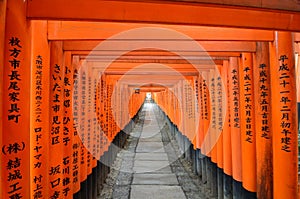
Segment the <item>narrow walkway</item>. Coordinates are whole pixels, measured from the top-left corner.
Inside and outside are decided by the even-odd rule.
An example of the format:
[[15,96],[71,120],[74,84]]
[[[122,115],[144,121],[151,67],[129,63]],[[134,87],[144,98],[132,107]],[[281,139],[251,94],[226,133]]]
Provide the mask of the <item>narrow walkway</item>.
[[120,151],[116,160],[112,166],[112,170],[108,177],[100,198],[129,199],[165,199],[170,198],[174,199],[197,198],[205,198],[201,193],[197,176],[193,176],[192,172],[188,172],[181,163],[178,153],[178,150],[174,149],[174,143],[170,142],[170,135],[167,133],[168,129],[164,118],[159,115],[156,104],[146,103],[140,113],[138,122],[129,137],[128,142],[124,149]]

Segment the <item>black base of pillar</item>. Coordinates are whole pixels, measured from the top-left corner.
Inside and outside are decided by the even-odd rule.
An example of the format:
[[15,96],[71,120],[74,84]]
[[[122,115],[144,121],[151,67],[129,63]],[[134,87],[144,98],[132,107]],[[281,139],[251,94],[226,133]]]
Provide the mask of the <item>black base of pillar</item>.
[[232,186],[233,180],[231,176],[224,174],[223,175],[223,193],[224,199],[232,199],[233,197],[233,193]]

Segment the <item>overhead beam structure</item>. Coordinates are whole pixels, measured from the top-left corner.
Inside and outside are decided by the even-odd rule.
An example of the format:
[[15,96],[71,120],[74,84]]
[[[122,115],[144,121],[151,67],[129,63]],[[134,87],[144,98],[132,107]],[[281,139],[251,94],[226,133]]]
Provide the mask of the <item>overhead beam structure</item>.
[[50,1],[46,0],[33,0],[28,1],[27,12],[27,17],[31,19],[71,20],[101,21],[118,22],[153,23],[162,24],[195,25],[244,28],[263,29],[275,30],[294,31],[300,31],[300,12],[290,12],[279,10],[270,10],[230,6],[211,5],[198,3],[194,3],[162,1],[141,2],[137,1],[126,1],[80,0],[54,0]]
[[[234,28],[208,27],[201,26],[173,25],[151,24],[129,23],[98,22],[88,22],[66,21],[48,21],[48,40],[102,40],[109,39],[113,40],[117,37],[111,37],[123,33],[124,33],[123,39],[133,40],[137,38],[141,40],[180,40],[179,34],[183,34],[188,38],[198,41],[274,41],[274,35],[273,31],[265,30]],[[137,31],[133,34],[125,34],[129,30],[133,30],[136,29],[144,29],[143,34],[138,36]],[[174,31],[173,35],[163,29]]]
[[162,50],[174,52],[187,52],[185,51],[196,52],[256,52],[256,46],[255,42],[239,42],[217,41],[198,41],[200,42],[188,41],[175,42],[173,41],[138,41],[140,40],[132,41],[123,41],[109,41],[109,43],[102,44],[101,41],[64,41],[63,48],[66,51],[113,51],[117,50],[126,52],[136,50]]
[[281,10],[300,11],[300,5],[299,1],[295,0],[296,1],[284,0],[238,0],[240,1],[234,0],[177,0],[180,1],[184,2],[203,3],[215,4],[224,5],[231,5],[247,7],[258,8],[274,9]]
[[[165,57],[177,55],[173,52],[166,51],[160,50],[141,50],[131,51],[123,55],[123,51],[117,51],[119,50],[111,51],[102,51],[76,50],[72,50],[74,51],[70,51],[72,55],[77,56],[77,55],[81,58],[85,56],[94,56],[98,57],[113,56],[117,56],[121,55],[122,53],[122,58],[123,57],[132,56],[163,56]],[[180,51],[180,56],[192,56],[205,57],[209,56],[214,57],[235,57],[240,56],[240,52],[206,52],[182,51],[181,53]]]

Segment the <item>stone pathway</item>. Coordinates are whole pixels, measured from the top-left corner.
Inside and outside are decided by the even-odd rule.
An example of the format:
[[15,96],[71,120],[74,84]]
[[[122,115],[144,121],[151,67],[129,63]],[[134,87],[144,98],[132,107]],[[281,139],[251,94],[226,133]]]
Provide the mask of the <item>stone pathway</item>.
[[112,167],[112,170],[107,179],[102,192],[100,198],[127,199],[168,199],[205,198],[196,184],[199,183],[196,176],[192,179],[181,163],[179,156],[174,149],[176,143],[171,142],[167,133],[164,119],[159,117],[156,104],[146,103],[143,109],[140,113],[140,120],[131,133],[127,144],[123,150],[119,153],[117,158]]
[[140,199],[142,198],[147,199],[149,198],[164,199],[168,198],[179,199],[185,198],[184,192],[179,185],[176,175],[172,173],[168,157],[163,145],[162,138],[161,130],[156,117],[154,110],[153,104],[146,104],[144,108],[146,113],[142,132],[140,136],[136,150],[136,155],[135,155],[133,171],[134,171],[130,197],[132,199]]

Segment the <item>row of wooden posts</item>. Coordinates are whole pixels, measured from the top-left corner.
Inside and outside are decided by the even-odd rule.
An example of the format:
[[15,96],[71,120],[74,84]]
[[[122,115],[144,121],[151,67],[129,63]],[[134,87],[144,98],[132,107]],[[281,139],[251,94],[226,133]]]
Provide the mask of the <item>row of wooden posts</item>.
[[153,94],[154,99],[176,127],[192,143],[195,148],[200,150],[202,155],[208,157],[227,175],[231,176],[238,182],[242,182],[243,187],[250,192],[256,192],[258,198],[298,198],[298,134],[296,72],[295,52],[293,48],[292,34],[285,32],[276,32],[274,42],[257,42],[257,53],[242,53],[240,57],[234,57],[224,61],[222,65],[200,72],[199,76],[186,77],[173,87],[162,92]]
[[69,52],[63,52],[62,41],[47,42],[47,21],[31,21],[26,19],[25,8],[20,0],[17,5],[12,1],[8,1],[9,11],[1,13],[1,21],[7,25],[1,27],[0,59],[1,63],[1,96],[2,100],[1,111],[1,137],[0,141],[1,151],[1,179],[0,194],[1,198],[52,198],[71,198],[82,189],[81,185],[99,164],[100,159],[109,149],[119,132],[127,126],[138,111],[144,99],[143,94],[134,94],[134,89],[118,84],[118,80],[105,75],[95,69],[88,67],[81,60],[73,59]]

